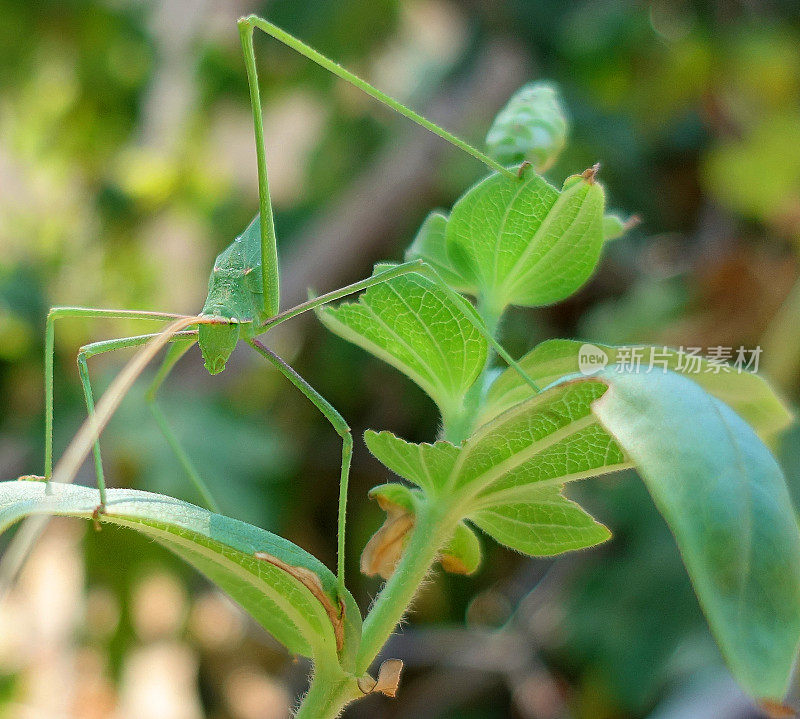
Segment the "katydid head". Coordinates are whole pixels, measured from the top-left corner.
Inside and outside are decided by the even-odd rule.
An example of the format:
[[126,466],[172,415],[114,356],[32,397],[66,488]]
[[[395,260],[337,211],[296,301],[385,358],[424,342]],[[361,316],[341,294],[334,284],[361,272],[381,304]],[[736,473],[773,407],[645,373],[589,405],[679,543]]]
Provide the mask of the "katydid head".
[[217,256],[209,280],[207,297],[201,314],[215,322],[200,325],[198,340],[207,370],[213,375],[224,371],[227,361],[240,338],[241,329],[244,324],[246,337],[252,336],[254,322],[264,315],[264,309],[260,239],[260,224],[258,214],[244,232]]
[[208,324],[200,324],[199,328],[198,341],[206,369],[213,375],[222,372],[239,339],[240,331],[240,326],[238,322],[224,324],[220,323]]

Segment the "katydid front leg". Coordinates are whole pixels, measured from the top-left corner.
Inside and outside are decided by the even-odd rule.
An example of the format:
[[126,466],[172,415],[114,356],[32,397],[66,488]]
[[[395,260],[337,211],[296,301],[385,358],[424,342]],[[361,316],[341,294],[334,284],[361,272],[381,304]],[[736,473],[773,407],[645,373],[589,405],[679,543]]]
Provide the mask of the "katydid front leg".
[[[121,349],[142,346],[158,335],[155,334],[144,335],[122,338],[91,343],[80,348],[77,357],[77,362],[88,414],[91,418],[94,414],[94,398],[88,370],[88,358],[101,354]],[[97,482],[100,498],[99,511],[104,511],[106,503],[106,488],[99,441],[99,437],[94,441],[93,450]],[[189,343],[187,347],[195,343],[194,333],[186,333],[194,336],[190,339],[184,339],[184,332],[171,338],[173,342]]]
[[47,315],[45,338],[45,369],[44,373],[45,393],[45,441],[44,478],[48,482],[52,476],[53,460],[53,386],[55,321],[67,317],[150,320],[152,321],[181,319],[185,315],[159,312],[76,307],[60,307],[52,307]]
[[345,537],[346,509],[350,467],[353,449],[353,441],[350,427],[336,409],[289,365],[275,353],[256,339],[246,341],[265,358],[314,404],[330,423],[342,440],[342,459],[340,480],[337,531],[337,578],[340,589],[345,591]]

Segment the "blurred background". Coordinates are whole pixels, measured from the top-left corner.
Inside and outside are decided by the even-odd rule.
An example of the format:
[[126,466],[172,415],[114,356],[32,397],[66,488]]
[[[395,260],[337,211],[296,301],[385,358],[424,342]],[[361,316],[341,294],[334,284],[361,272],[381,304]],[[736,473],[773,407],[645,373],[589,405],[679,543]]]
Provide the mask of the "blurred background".
[[[554,183],[599,161],[611,207],[644,220],[637,229],[609,246],[597,275],[576,295],[556,307],[511,313],[505,343],[517,355],[550,336],[697,346],[763,346],[760,368],[792,402],[800,395],[800,13],[796,0],[712,0],[694,2],[493,0],[278,0],[267,2],[192,0],[0,0],[0,478],[43,471],[43,335],[46,310],[54,304],[198,312],[214,257],[250,220],[257,207],[255,157],[247,88],[235,19],[251,11],[262,14],[472,142],[480,143],[493,116],[520,84],[545,77],[559,82],[572,118],[572,140],[549,177]],[[434,575],[386,652],[407,666],[398,700],[370,698],[351,708],[346,717],[582,719],[730,719],[760,716],[724,671],[668,530],[633,472],[569,488],[616,536],[598,549],[547,561],[522,558],[486,541],[484,566],[474,578]],[[163,550],[133,533],[61,521],[51,523],[0,617],[0,718],[279,719],[303,687],[307,666],[296,662],[218,591]],[[399,259],[429,209],[446,207],[485,170],[480,164],[410,124],[266,37],[256,34],[285,303],[362,278],[379,259]],[[222,376],[210,378],[196,349],[183,359],[163,393],[163,406],[229,514],[282,534],[334,565],[339,439],[309,403],[256,355],[238,351]],[[438,427],[434,406],[419,389],[394,370],[302,318],[271,336],[273,345],[343,413],[358,438],[366,427],[391,430],[412,441],[432,440]],[[199,501],[134,390],[102,438],[108,480]],[[56,457],[85,416],[74,356],[83,343],[157,329],[146,323],[64,321],[56,328]],[[389,475],[357,442],[351,485],[349,574],[354,595],[365,609],[380,585],[358,575],[358,552],[383,519],[365,493]],[[795,498],[800,490],[800,430],[793,430],[778,448]],[[97,395],[126,359],[124,352],[91,360]],[[95,482],[88,463],[77,481]]]

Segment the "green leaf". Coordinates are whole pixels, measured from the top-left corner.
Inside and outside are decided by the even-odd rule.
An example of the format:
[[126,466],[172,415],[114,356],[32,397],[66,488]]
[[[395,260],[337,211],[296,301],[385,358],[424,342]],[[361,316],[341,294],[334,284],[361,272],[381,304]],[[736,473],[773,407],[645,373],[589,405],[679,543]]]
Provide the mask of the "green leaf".
[[386,431],[379,433],[369,430],[365,434],[365,442],[372,453],[391,470],[422,487],[428,496],[463,501],[466,506],[479,509],[511,502],[527,501],[531,487],[561,486],[566,482],[630,467],[629,460],[591,413],[591,403],[603,394],[605,388],[596,383],[568,383],[552,388],[516,406],[482,427],[459,447],[442,440],[432,445],[409,443]]
[[[593,545],[608,538],[608,532],[573,503],[558,495],[566,482],[630,467],[629,460],[591,413],[591,402],[603,394],[604,387],[586,383],[555,387],[516,407],[482,428],[459,447],[443,441],[432,444],[413,444],[398,438],[389,432],[365,432],[365,441],[371,452],[392,471],[420,486],[427,496],[462,505],[465,516],[497,540],[518,550],[547,555]],[[511,530],[514,516],[524,516],[532,522],[524,532],[519,526]]]
[[594,179],[594,170],[568,179],[560,192],[530,169],[518,180],[495,174],[488,177],[469,190],[454,206],[446,230],[447,253],[452,264],[464,278],[478,289],[478,294],[492,311],[499,313],[508,305],[536,306],[553,303],[573,293],[587,280],[597,265],[603,243],[604,190]]
[[481,427],[466,441],[447,481],[447,487],[482,503],[500,504],[525,499],[531,487],[560,486],[566,482],[630,467],[629,460],[591,413],[591,403],[603,394],[606,388],[597,383],[575,382],[554,387],[512,408]]
[[[353,661],[360,639],[361,616],[350,593],[343,596],[344,620],[340,618],[340,607],[335,576],[318,560],[289,541],[256,527],[163,495],[124,489],[108,489],[107,512],[97,515],[99,521],[133,529],[160,543],[188,562],[222,588],[292,653],[313,658],[317,661],[339,662],[338,653],[344,666]],[[74,485],[51,484],[49,494],[44,483],[22,481],[0,482],[0,532],[29,515],[60,515],[91,519],[98,503],[97,490]]]
[[535,556],[549,556],[573,549],[589,547],[607,540],[612,535],[607,528],[595,520],[576,503],[562,496],[558,487],[544,487],[540,489],[533,487],[526,494],[526,499],[492,506],[472,514],[471,519],[477,526],[500,543],[520,552]]
[[503,165],[519,164],[526,160],[532,163],[537,172],[543,172],[551,166],[561,152],[566,142],[568,127],[567,118],[555,86],[547,82],[528,83],[515,92],[506,105],[497,115],[486,137],[487,153]]
[[398,475],[412,482],[423,489],[430,496],[435,495],[443,484],[443,479],[449,476],[459,454],[459,448],[447,441],[439,441],[434,444],[425,443],[417,444],[408,442],[387,431],[377,432],[368,429],[364,435],[365,442],[369,450],[386,466]]
[[487,355],[487,341],[447,294],[432,282],[413,272],[373,286],[362,295],[357,302],[322,308],[318,311],[320,319],[331,331],[363,348],[397,368],[418,384],[438,405],[445,421],[461,412],[465,395],[483,369]]
[[477,289],[461,276],[452,264],[447,254],[445,236],[446,236],[447,218],[442,212],[434,211],[429,214],[421,226],[414,240],[405,253],[405,260],[410,261],[416,259],[421,259],[436,270],[440,277],[451,287],[457,291],[476,295]]
[[709,624],[735,677],[754,697],[778,701],[785,694],[800,640],[800,532],[781,470],[773,457],[747,423],[725,404],[707,394],[697,383],[674,373],[652,375],[620,374],[608,368],[598,378],[610,387],[593,406],[593,412],[634,461],[657,506],[673,532]]
[[[678,351],[670,348],[644,346],[613,347],[601,344],[591,345],[572,340],[557,339],[543,342],[517,362],[543,388],[564,376],[579,373],[581,367],[609,365],[624,359],[628,368],[637,351],[642,359],[641,372],[646,373],[652,353],[659,362],[647,376],[663,374],[666,369],[677,371],[681,358]],[[718,371],[707,359],[699,358],[683,372],[710,393],[727,404],[752,425],[761,437],[770,440],[792,422],[792,413],[763,378],[750,372]],[[492,385],[477,422],[483,424],[532,395],[532,390],[519,376],[512,367],[502,373]],[[587,363],[588,355],[598,350],[601,362]],[[582,351],[584,355],[584,362],[579,358]]]

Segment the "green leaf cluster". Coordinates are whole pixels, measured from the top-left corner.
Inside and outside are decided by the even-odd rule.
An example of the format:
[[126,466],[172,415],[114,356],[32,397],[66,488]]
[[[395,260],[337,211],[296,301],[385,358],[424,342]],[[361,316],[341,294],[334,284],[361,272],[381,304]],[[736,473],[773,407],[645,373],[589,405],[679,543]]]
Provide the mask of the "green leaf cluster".
[[421,258],[437,269],[452,287],[477,297],[487,312],[498,317],[509,305],[536,306],[550,304],[569,296],[587,281],[597,265],[604,240],[604,192],[592,169],[567,179],[560,192],[530,168],[521,167],[518,180],[498,174],[490,175],[465,193],[454,205],[448,218],[438,212],[428,217],[406,258]]
[[[428,215],[405,257],[426,262],[426,277],[398,278],[365,293],[358,302],[321,310],[321,319],[332,331],[394,365],[423,388],[441,409],[442,435],[435,443],[410,443],[387,431],[366,431],[365,442],[373,455],[410,485],[386,484],[374,491],[388,518],[368,546],[367,559],[391,541],[391,559],[376,573],[391,576],[423,507],[438,507],[450,523],[449,537],[459,536],[465,556],[476,528],[511,549],[538,557],[593,546],[610,538],[609,530],[563,494],[566,483],[630,468],[637,470],[673,533],[710,626],[735,677],[755,697],[777,699],[784,693],[800,639],[800,533],[781,471],[767,447],[792,420],[788,408],[761,377],[701,360],[685,367],[679,352],[669,348],[590,346],[607,358],[603,369],[588,375],[581,372],[581,342],[565,340],[546,341],[502,371],[495,367],[493,348],[482,336],[497,338],[503,315],[511,306],[540,306],[563,300],[584,284],[596,268],[604,243],[624,232],[630,224],[605,211],[604,191],[596,177],[597,167],[567,179],[559,191],[531,168],[522,166],[517,179],[494,173],[467,191],[447,213],[437,211]],[[626,371],[623,357],[653,351],[660,360],[651,370]],[[473,296],[477,303],[466,310],[452,294]],[[442,543],[439,556],[445,567],[454,539]],[[484,331],[476,332],[475,311]]]
[[[370,451],[393,472],[419,487],[434,502],[442,502],[504,546],[539,557],[591,546],[609,538],[609,531],[561,493],[565,483],[635,466],[673,532],[709,623],[735,676],[756,697],[780,697],[785,691],[800,635],[800,536],[781,469],[752,427],[730,407],[691,379],[672,371],[651,375],[621,372],[613,364],[595,376],[570,376],[498,413],[458,447],[442,440],[433,444],[410,444],[388,432],[367,432],[365,439]],[[761,383],[751,375],[741,375],[743,388],[734,381],[719,394],[744,398],[747,388]],[[778,400],[766,391],[760,403],[750,397],[738,406],[759,411]],[[530,368],[536,377],[547,377],[553,358]]]

